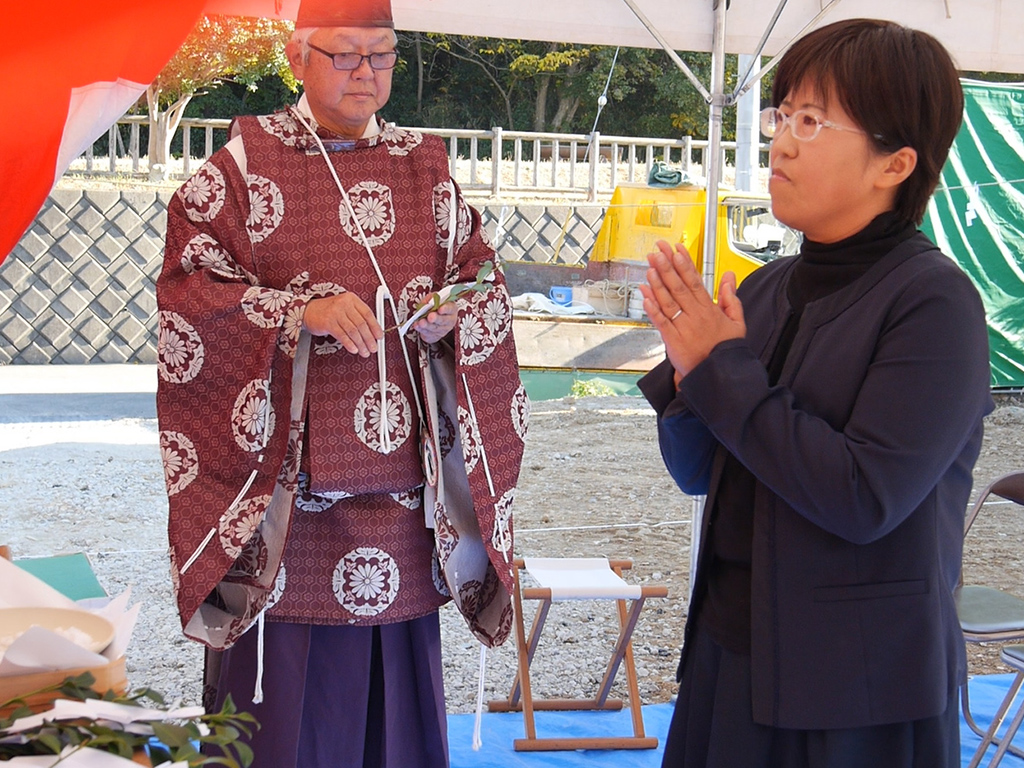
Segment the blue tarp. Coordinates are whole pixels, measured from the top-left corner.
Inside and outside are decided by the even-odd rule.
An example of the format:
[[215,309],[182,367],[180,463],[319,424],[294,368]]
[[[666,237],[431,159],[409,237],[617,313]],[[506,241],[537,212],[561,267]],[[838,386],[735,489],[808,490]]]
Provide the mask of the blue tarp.
[[[664,742],[672,711],[672,704],[643,706],[645,734],[659,738],[659,748],[651,750],[541,752],[514,752],[513,739],[524,737],[522,713],[485,713],[482,720],[482,748],[478,751],[472,751],[474,716],[470,714],[450,715],[448,719],[451,768],[660,768]],[[571,736],[576,737],[633,735],[628,709],[618,712],[536,712],[537,737]],[[978,676],[970,682],[970,698],[972,710],[979,725],[988,727],[1013,678],[1013,674]],[[961,715],[962,765],[967,766],[981,740],[966,726]],[[1024,761],[1008,754],[1000,764],[1000,768],[1024,768]],[[1024,749],[1024,730],[1017,737],[1014,744]],[[996,751],[990,747],[988,758]]]

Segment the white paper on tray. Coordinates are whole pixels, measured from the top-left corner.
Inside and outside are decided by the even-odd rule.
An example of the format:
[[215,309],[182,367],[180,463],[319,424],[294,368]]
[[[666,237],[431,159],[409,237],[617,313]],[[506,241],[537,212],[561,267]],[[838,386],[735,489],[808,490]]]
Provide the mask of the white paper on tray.
[[20,674],[30,674],[35,672],[101,666],[107,664],[109,660],[99,654],[92,652],[49,630],[34,625],[19,636],[7,649],[0,660],[0,676]]
[[128,647],[142,604],[127,607],[131,592],[129,588],[113,599],[105,599],[101,608],[91,608],[71,600],[35,576],[23,570],[0,556],[0,608],[27,608],[46,607],[88,610],[107,619],[115,627],[114,639],[101,655],[93,653],[54,633],[34,626],[14,642],[0,658],[0,677],[35,672],[102,666],[121,657]]
[[113,661],[123,655],[133,632],[141,607],[141,603],[137,603],[129,608],[128,603],[131,593],[131,586],[119,595],[100,608],[92,611],[110,621],[115,631],[114,639],[111,643],[102,653],[109,661]]
[[184,707],[166,711],[162,710],[127,705],[95,699],[83,701],[63,699],[56,699],[52,710],[15,720],[6,732],[13,734],[39,727],[46,721],[86,719],[93,721],[99,720],[111,722],[123,726],[133,723],[143,723],[196,718],[205,714],[205,710],[198,706]]
[[5,558],[0,557],[0,607],[18,608],[23,607],[48,607],[76,609],[80,607],[75,602],[33,575],[23,570]]

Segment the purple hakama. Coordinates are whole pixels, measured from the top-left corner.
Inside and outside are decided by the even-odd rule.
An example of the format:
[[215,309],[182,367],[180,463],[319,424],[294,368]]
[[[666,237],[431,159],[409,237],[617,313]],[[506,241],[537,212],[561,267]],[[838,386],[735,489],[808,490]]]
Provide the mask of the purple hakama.
[[218,710],[229,692],[239,710],[251,712],[262,725],[249,742],[256,756],[251,768],[448,768],[448,754],[439,619],[436,612],[415,620],[377,626],[329,626],[266,622],[264,633],[263,703],[251,704],[256,677],[258,628],[245,633],[235,646],[223,652],[207,651],[207,680],[214,688],[206,692]]

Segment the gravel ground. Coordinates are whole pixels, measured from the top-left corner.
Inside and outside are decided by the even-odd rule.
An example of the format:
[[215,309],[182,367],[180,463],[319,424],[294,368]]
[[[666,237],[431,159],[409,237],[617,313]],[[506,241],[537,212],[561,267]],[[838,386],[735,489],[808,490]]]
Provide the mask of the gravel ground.
[[[128,654],[129,684],[146,685],[186,703],[197,703],[200,695],[201,648],[181,636],[167,575],[165,521],[167,508],[158,456],[156,419],[115,417],[98,420],[61,421],[58,413],[40,421],[21,421],[15,409],[0,407],[0,543],[9,543],[16,558],[86,551],[103,586],[112,594],[131,587],[134,600],[145,605]],[[670,598],[649,602],[635,632],[634,645],[642,698],[646,704],[667,701],[674,691],[674,674],[686,611],[691,503],[668,479],[657,449],[654,414],[641,398],[593,397],[535,403],[516,507],[516,552],[522,555],[627,557],[635,561],[630,581],[667,584]],[[616,634],[613,603],[581,602],[554,606],[532,670],[536,696],[593,695]],[[969,538],[965,558],[966,580],[1021,592],[1023,517],[1012,504],[987,507]],[[976,490],[998,475],[1024,465],[1024,407],[1005,397],[987,421],[985,444],[975,473]],[[450,712],[469,712],[475,704],[480,649],[453,609],[442,609],[446,685]],[[485,681],[486,699],[505,697],[516,666],[512,643],[488,653]],[[971,669],[975,673],[1002,672],[997,647],[971,647]]]

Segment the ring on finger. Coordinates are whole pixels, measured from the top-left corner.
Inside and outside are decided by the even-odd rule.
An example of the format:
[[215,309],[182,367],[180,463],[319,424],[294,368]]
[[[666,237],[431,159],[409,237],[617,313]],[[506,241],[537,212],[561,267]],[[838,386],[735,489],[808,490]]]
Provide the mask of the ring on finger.
[[684,311],[680,308],[670,317],[670,321],[675,321],[683,312]]

